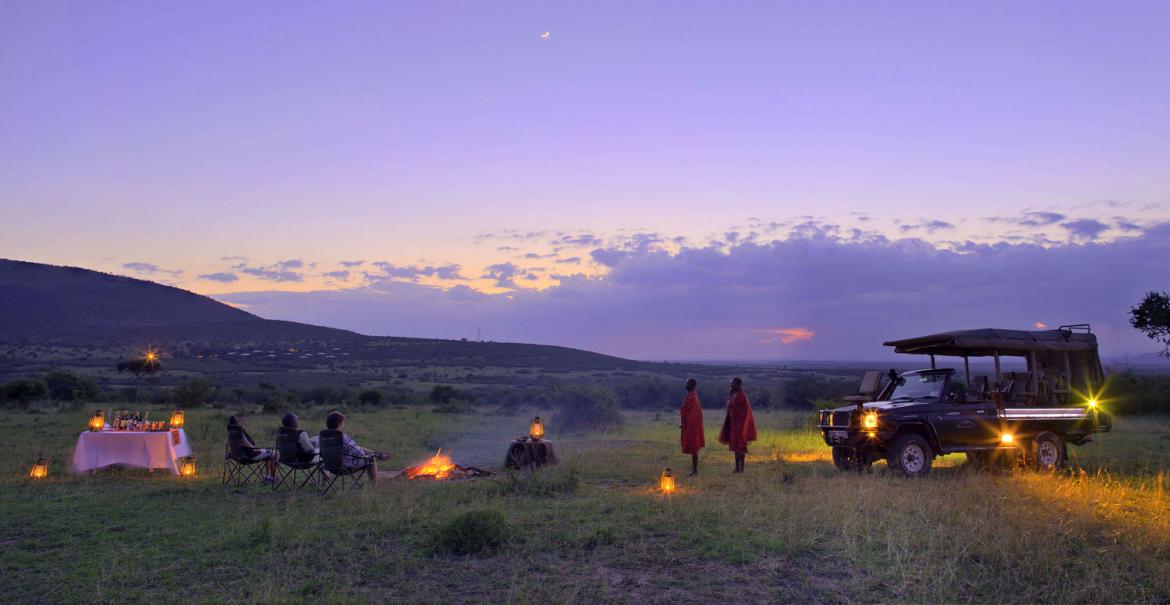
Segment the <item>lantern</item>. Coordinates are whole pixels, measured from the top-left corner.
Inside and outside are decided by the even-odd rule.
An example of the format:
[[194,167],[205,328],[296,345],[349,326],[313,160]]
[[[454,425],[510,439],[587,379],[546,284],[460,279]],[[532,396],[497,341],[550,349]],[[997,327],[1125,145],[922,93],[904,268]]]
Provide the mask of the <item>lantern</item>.
[[676,490],[675,478],[672,473],[670,468],[666,468],[662,474],[660,480],[660,491],[665,494],[673,494]]
[[530,430],[530,437],[534,440],[542,439],[545,433],[543,422],[539,416],[537,416],[531,421]]
[[193,455],[184,459],[183,460],[180,466],[180,475],[185,478],[194,477],[196,474],[196,463],[195,458]]
[[179,409],[175,409],[170,418],[169,423],[170,427],[174,429],[181,428],[184,426],[185,415],[183,410]]
[[105,427],[105,420],[103,411],[99,409],[95,413],[89,422],[89,429],[92,431],[102,431]]
[[35,480],[43,479],[47,477],[48,473],[48,466],[47,461],[43,456],[39,456],[37,460],[30,470],[29,477]]

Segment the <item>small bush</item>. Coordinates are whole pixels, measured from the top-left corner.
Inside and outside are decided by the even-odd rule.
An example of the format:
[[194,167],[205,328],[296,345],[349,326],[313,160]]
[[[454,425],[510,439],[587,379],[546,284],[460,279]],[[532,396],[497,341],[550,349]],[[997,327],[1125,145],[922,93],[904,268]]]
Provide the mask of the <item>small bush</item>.
[[358,396],[359,403],[363,406],[377,407],[382,405],[385,400],[385,396],[381,391],[373,389],[368,389],[361,392]]
[[510,536],[510,529],[503,514],[495,510],[482,509],[463,513],[443,523],[437,530],[435,536],[435,546],[437,551],[458,556],[496,552],[503,548]]
[[569,385],[557,388],[554,396],[559,401],[560,410],[556,418],[557,426],[570,430],[603,430],[621,425],[624,421],[616,394],[612,388],[594,385]]

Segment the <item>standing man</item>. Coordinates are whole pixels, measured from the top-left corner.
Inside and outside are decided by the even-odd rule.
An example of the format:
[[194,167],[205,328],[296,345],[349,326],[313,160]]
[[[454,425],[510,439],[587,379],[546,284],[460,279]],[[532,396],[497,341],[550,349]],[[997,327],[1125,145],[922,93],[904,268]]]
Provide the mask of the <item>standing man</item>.
[[753,416],[749,401],[742,389],[742,380],[736,376],[731,382],[725,418],[719,439],[721,443],[727,444],[729,448],[735,455],[735,473],[743,472],[748,443],[757,439],[757,433]]
[[699,450],[705,446],[705,441],[702,416],[702,411],[698,395],[696,390],[697,382],[694,378],[688,378],[685,387],[687,392],[680,411],[681,421],[681,445],[683,453],[690,454],[692,459],[692,471],[690,475],[696,475],[698,471],[698,458]]

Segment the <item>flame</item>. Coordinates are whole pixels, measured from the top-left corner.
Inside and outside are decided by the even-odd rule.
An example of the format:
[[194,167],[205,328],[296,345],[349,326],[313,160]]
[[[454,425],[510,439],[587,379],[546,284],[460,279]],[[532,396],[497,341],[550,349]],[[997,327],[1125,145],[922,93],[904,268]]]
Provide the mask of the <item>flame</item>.
[[449,477],[455,468],[455,465],[449,456],[442,455],[440,448],[435,455],[426,463],[410,468],[405,471],[408,478],[422,478],[445,479]]

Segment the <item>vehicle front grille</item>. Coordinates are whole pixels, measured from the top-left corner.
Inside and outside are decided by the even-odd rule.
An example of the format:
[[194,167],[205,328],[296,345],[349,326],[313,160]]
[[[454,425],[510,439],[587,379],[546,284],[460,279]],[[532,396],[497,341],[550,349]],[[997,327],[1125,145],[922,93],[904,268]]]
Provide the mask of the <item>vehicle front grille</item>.
[[820,414],[819,423],[822,426],[829,426],[846,428],[850,426],[851,417],[853,412],[852,410],[840,411],[822,410]]

